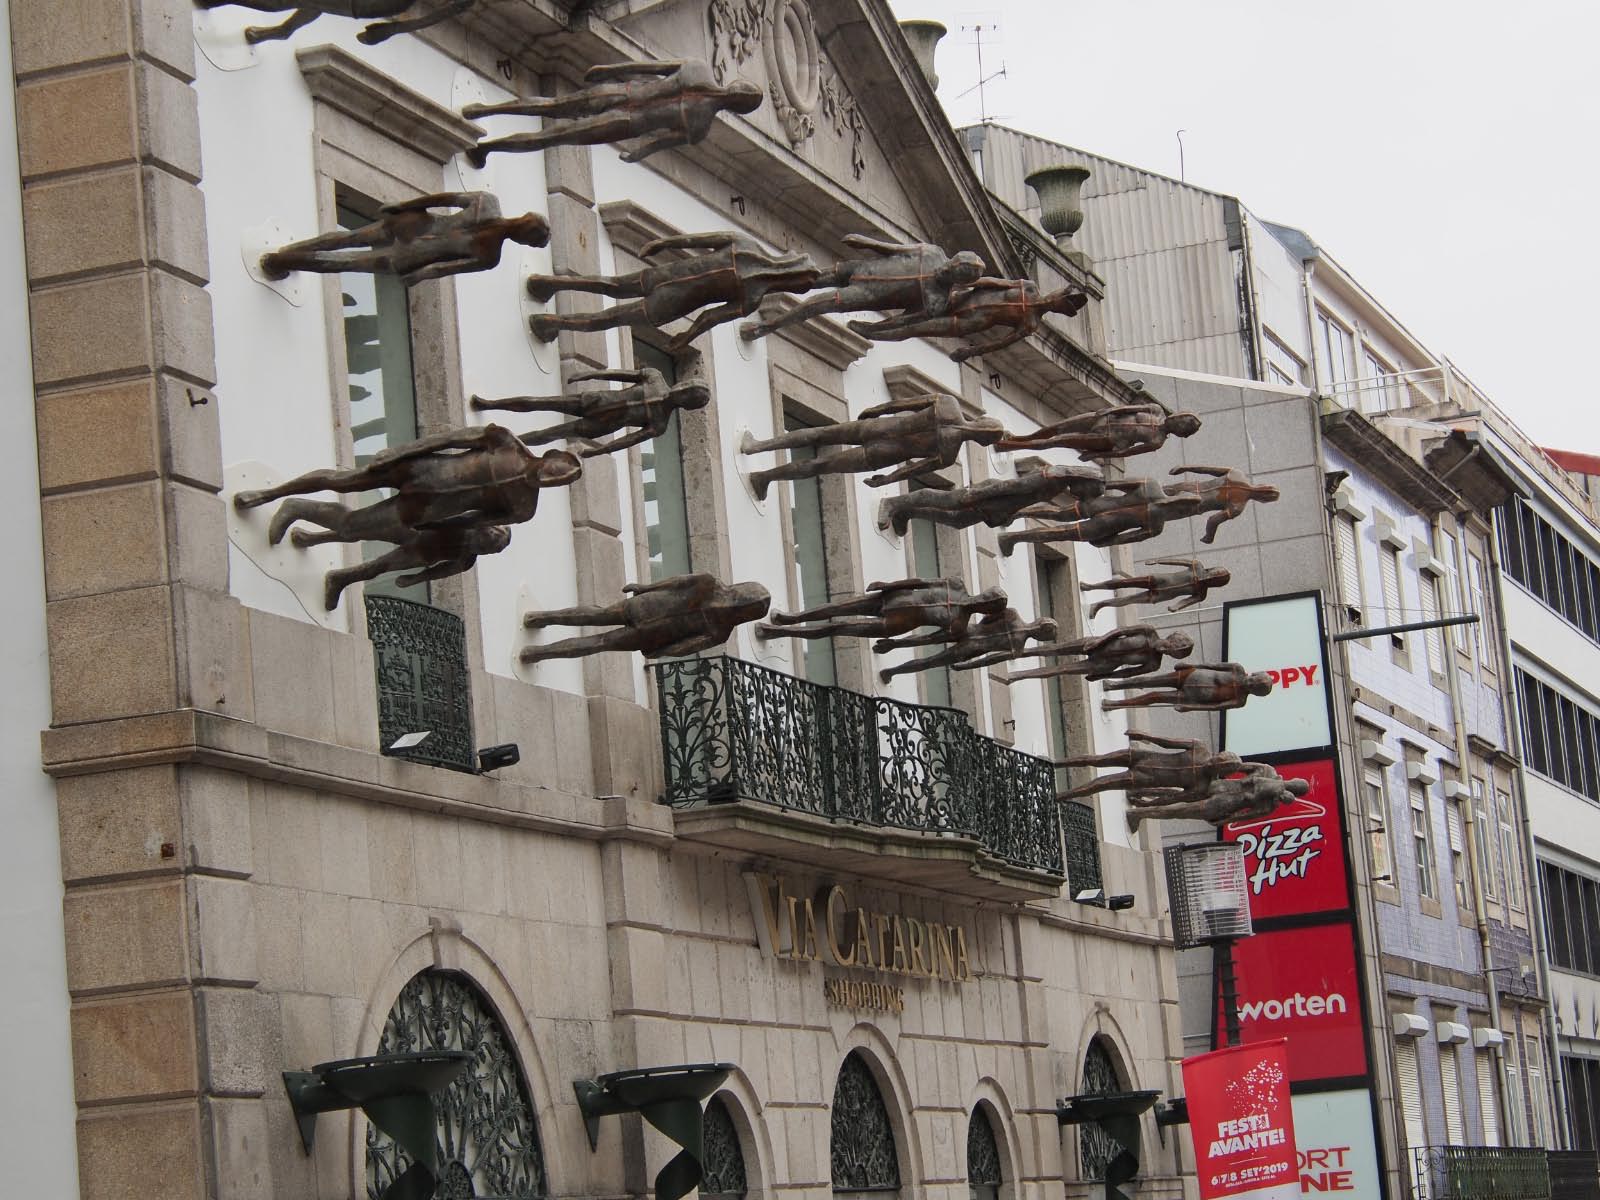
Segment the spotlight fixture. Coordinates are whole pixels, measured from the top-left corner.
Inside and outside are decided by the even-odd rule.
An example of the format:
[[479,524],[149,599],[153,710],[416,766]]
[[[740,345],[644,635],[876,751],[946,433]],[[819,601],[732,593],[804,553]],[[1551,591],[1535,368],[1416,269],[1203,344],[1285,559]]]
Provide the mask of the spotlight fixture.
[[517,743],[506,743],[483,748],[477,750],[478,774],[484,774],[517,764],[520,760],[520,749]]
[[387,755],[403,756],[408,752],[416,749],[432,736],[431,730],[409,732],[398,737],[382,752]]
[[1136,898],[1134,894],[1118,894],[1107,897],[1106,904],[1111,911],[1123,911],[1131,908],[1135,905]]
[[1102,888],[1097,887],[1083,889],[1075,893],[1073,898],[1075,902],[1099,906],[1105,904],[1105,894]]

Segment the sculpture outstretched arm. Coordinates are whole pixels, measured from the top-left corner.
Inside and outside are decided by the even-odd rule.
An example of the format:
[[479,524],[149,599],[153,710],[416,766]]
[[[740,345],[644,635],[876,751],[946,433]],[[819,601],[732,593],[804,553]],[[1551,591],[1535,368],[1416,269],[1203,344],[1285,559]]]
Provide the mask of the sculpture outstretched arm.
[[440,560],[421,570],[397,577],[396,585],[400,587],[411,587],[424,582],[445,578],[464,573],[473,566],[478,555],[466,553],[461,555]]
[[639,256],[647,258],[666,250],[683,249],[719,249],[734,245],[743,236],[728,230],[708,233],[673,235],[651,240],[640,247]]
[[1171,749],[1188,749],[1192,746],[1190,739],[1174,738],[1137,730],[1129,730],[1127,735],[1130,740],[1137,740],[1162,746]]
[[665,76],[675,72],[683,65],[680,61],[664,60],[641,60],[643,61],[601,64],[590,67],[584,74],[585,81],[600,81],[638,75],[650,75]]
[[1168,612],[1175,612],[1183,610],[1198,604],[1202,601],[1203,597],[1199,595],[1191,595],[1170,606]]
[[1149,565],[1167,565],[1193,568],[1197,570],[1202,569],[1202,565],[1198,559],[1188,558],[1163,558],[1149,560]]
[[1017,657],[1026,657],[1026,654],[1018,654],[1009,649],[992,651],[953,665],[955,670],[964,671],[979,669],[984,667],[1011,660]]
[[453,275],[465,269],[470,269],[481,265],[480,260],[474,257],[464,256],[430,264],[405,274],[405,279],[408,284],[412,284]]
[[597,370],[595,371],[579,373],[569,376],[568,382],[578,382],[602,380],[635,383],[643,383],[647,377],[643,371],[635,370]]
[[462,450],[471,449],[499,439],[491,432],[500,428],[492,425],[448,430],[379,452],[368,466],[377,467],[428,455],[445,450]]
[[912,578],[889,582],[877,581],[868,584],[866,590],[888,592],[921,588],[945,587],[953,590],[964,589],[964,584],[958,579],[945,577],[932,579]]
[[446,192],[419,196],[395,203],[382,206],[380,213],[390,214],[434,208],[467,208],[479,199],[479,194],[470,192]]
[[[882,486],[914,478],[928,471],[942,468],[944,464],[936,455],[908,462],[889,474],[879,474],[867,477],[864,481],[868,486]],[[941,480],[940,484],[934,484],[930,482],[930,486],[948,488],[952,486],[949,482]]]
[[676,130],[668,130],[657,134],[640,143],[620,156],[623,162],[636,163],[658,151],[689,144],[694,140],[689,132]]
[[583,451],[581,457],[595,457],[631,447],[649,440],[658,434],[657,430],[646,426],[603,442],[597,442],[593,448]]
[[934,406],[939,396],[935,393],[929,393],[892,399],[884,403],[870,407],[861,411],[858,418],[865,419],[896,413],[918,411]]
[[915,253],[919,248],[916,243],[906,244],[896,243],[862,234],[848,234],[842,240],[844,244],[852,248],[870,251],[887,256],[899,254]]
[[718,585],[715,577],[706,573],[696,573],[685,576],[670,577],[663,580],[646,583],[639,582],[626,584],[622,590],[627,594],[636,595],[663,590],[684,589],[688,591],[691,597],[711,594]]
[[969,358],[996,352],[1024,340],[1030,334],[1026,327],[1015,329],[1001,338],[981,344],[974,344],[963,347],[953,352],[951,356],[954,361],[964,361]]
[[1232,473],[1232,468],[1200,465],[1185,465],[1172,468],[1167,472],[1171,475],[1190,474],[1197,474],[1215,477],[1226,477]]

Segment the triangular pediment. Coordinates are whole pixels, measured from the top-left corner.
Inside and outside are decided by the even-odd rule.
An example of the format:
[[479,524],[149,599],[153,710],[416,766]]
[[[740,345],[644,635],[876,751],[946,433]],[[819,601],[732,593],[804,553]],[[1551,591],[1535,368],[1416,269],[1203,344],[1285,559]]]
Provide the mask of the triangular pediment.
[[720,129],[705,145],[684,152],[708,170],[785,209],[810,228],[832,228],[835,238],[866,229],[910,233],[947,247],[979,251],[997,272],[1015,273],[1014,249],[883,0],[668,0],[645,5],[635,1],[615,25],[649,55],[705,58],[722,79],[744,78],[762,87],[768,99],[754,115]]

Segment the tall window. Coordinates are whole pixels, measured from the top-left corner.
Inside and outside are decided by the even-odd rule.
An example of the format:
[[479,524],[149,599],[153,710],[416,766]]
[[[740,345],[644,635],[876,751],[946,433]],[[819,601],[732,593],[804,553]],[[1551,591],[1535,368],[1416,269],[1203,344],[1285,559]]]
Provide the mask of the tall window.
[[[1429,621],[1439,620],[1441,604],[1438,578],[1432,573],[1424,572],[1419,575],[1418,580],[1423,619]],[[1445,671],[1442,632],[1439,627],[1435,626],[1424,630],[1423,638],[1425,645],[1428,668],[1431,674],[1440,675]]]
[[1505,573],[1591,640],[1600,643],[1600,566],[1590,549],[1571,540],[1519,495],[1495,511]]
[[1495,638],[1493,623],[1494,615],[1489,606],[1485,589],[1483,561],[1478,555],[1469,553],[1467,559],[1467,575],[1472,607],[1471,612],[1479,616],[1479,622],[1469,627],[1479,661],[1485,669],[1493,670]]
[[[339,275],[345,357],[354,463],[358,468],[367,465],[378,453],[416,439],[419,429],[412,359],[412,334],[407,292],[403,284],[393,276],[351,272]],[[355,229],[370,223],[378,205],[341,192],[336,212],[340,229]],[[402,589],[390,574],[364,584],[366,595],[390,595],[427,603],[431,596],[427,582]],[[376,558],[394,548],[386,543],[361,543],[363,559]],[[354,497],[356,505],[370,504],[393,494],[392,489],[379,489]]]
[[[1072,567],[1067,559],[1036,553],[1035,564],[1039,588],[1041,615],[1055,620],[1063,637],[1072,636],[1066,632],[1077,628],[1077,593],[1074,583]],[[1072,755],[1076,751],[1069,741],[1068,710],[1064,688],[1080,686],[1072,676],[1057,676],[1043,680],[1046,692],[1050,743],[1053,756],[1058,759]],[[1066,790],[1066,768],[1057,768],[1058,790]]]
[[1592,1151],[1600,1148],[1600,1059],[1588,1057],[1562,1056],[1563,1074],[1567,1082],[1569,1127],[1572,1149]]
[[1365,412],[1380,412],[1402,407],[1401,385],[1393,368],[1369,351],[1364,354],[1364,365],[1367,381],[1363,388],[1368,398],[1362,407]]
[[1498,832],[1489,809],[1485,781],[1473,776],[1471,783],[1474,811],[1475,846],[1479,873],[1479,885],[1486,899],[1499,900],[1499,880],[1495,862]]
[[[684,477],[680,413],[674,413],[665,431],[659,436],[641,444],[640,466],[649,573],[651,582],[690,572],[691,568],[688,514]],[[636,364],[641,367],[648,366],[660,371],[670,383],[676,382],[677,368],[673,358],[649,344],[636,340],[633,345]]]
[[974,1108],[969,1119],[967,1146],[968,1180],[970,1200],[998,1200],[1000,1188],[1003,1182],[1001,1159],[997,1140],[989,1117],[981,1105]]
[[877,1200],[900,1195],[900,1177],[897,1151],[892,1125],[881,1092],[863,1056],[853,1051],[843,1062],[833,1094],[830,1145],[832,1187],[835,1196]]
[[1496,1081],[1495,1061],[1491,1050],[1482,1047],[1474,1054],[1479,1111],[1485,1146],[1500,1146],[1500,1131],[1499,1110]]
[[1547,940],[1552,965],[1562,970],[1600,976],[1600,883],[1593,878],[1544,861],[1540,866],[1545,908]]
[[[790,481],[791,511],[799,608],[808,609],[826,604],[830,598],[827,574],[828,544],[823,513],[821,483],[817,478]],[[804,674],[809,681],[832,686],[837,678],[834,645],[831,639],[806,639],[803,644]],[[812,446],[788,450],[791,461],[814,458],[817,452]],[[785,412],[785,430],[802,429],[807,424],[791,413]]]
[[1352,358],[1353,340],[1350,331],[1326,313],[1319,310],[1316,317],[1317,331],[1315,350],[1321,375],[1331,390],[1349,402],[1346,385],[1351,381],[1353,366]]
[[[1438,550],[1437,555],[1444,567],[1444,574],[1441,586],[1442,595],[1440,608],[1443,615],[1453,617],[1463,615],[1463,605],[1460,573],[1457,560],[1458,552],[1458,540],[1456,535],[1440,527],[1437,531]],[[1452,646],[1460,652],[1469,649],[1464,632],[1465,626],[1449,626],[1444,632]]]
[[1496,788],[1496,797],[1501,843],[1501,856],[1504,869],[1507,900],[1513,910],[1522,911],[1524,907],[1524,894],[1521,856],[1517,834],[1511,794],[1505,790]]
[[[1383,623],[1388,626],[1405,622],[1404,601],[1401,580],[1400,555],[1398,550],[1386,545],[1380,545],[1379,559],[1381,592],[1384,609]],[[1406,639],[1403,633],[1390,633],[1390,642],[1395,652],[1403,655],[1406,651]]]
[[1358,524],[1352,516],[1341,513],[1334,518],[1334,529],[1341,601],[1353,618],[1359,620],[1364,606],[1364,600],[1360,565]]
[[1446,1143],[1450,1145],[1462,1145],[1466,1143],[1466,1135],[1456,1045],[1441,1043],[1438,1047],[1441,1082],[1441,1093],[1444,1111]]
[[1403,1129],[1406,1147],[1415,1149],[1427,1144],[1422,1105],[1417,1044],[1414,1038],[1397,1039],[1395,1046],[1396,1075],[1401,1107]]
[[1388,802],[1383,765],[1369,763],[1363,770],[1363,790],[1366,808],[1365,816],[1372,859],[1373,879],[1393,883],[1393,863],[1390,838]]
[[1516,674],[1523,725],[1524,747],[1528,766],[1536,772],[1592,800],[1600,800],[1600,717],[1584,701],[1519,669]]
[[1438,899],[1437,878],[1428,807],[1428,785],[1418,778],[1409,782],[1409,793],[1412,827],[1412,837],[1419,893],[1426,898]]
[[747,1195],[748,1188],[746,1167],[737,1130],[725,1102],[719,1096],[712,1099],[706,1106],[703,1129],[704,1171],[698,1193],[702,1200],[740,1200]]
[[1542,1041],[1538,1036],[1530,1034],[1526,1038],[1525,1060],[1532,1121],[1530,1130],[1535,1146],[1550,1146],[1550,1125],[1548,1103],[1544,1078]]
[[1464,798],[1456,797],[1447,801],[1447,821],[1448,843],[1456,902],[1459,908],[1466,912],[1472,910],[1471,876],[1468,865],[1465,833]]
[[[411,979],[401,991],[386,1020],[378,1048],[378,1054],[439,1050],[466,1050],[474,1055],[471,1066],[448,1087],[434,1096],[440,1176],[437,1194],[451,1196],[493,1196],[509,1200],[537,1200],[548,1195],[543,1155],[534,1106],[512,1042],[486,998],[463,976],[430,968]],[[369,1125],[366,1154],[368,1200],[378,1200],[410,1165],[409,1156],[387,1136]]]
[[[917,519],[909,522],[908,532],[911,542],[914,574],[924,579],[937,579],[944,575],[936,525],[925,519]],[[949,706],[953,704],[950,669],[946,667],[920,672],[924,690],[924,696],[928,704]],[[938,645],[920,649],[916,652],[919,657],[928,657],[942,649]]]
[[1506,1133],[1509,1144],[1515,1146],[1526,1145],[1527,1118],[1518,1050],[1519,1034],[1516,1029],[1506,1029],[1502,1048],[1506,1088]]

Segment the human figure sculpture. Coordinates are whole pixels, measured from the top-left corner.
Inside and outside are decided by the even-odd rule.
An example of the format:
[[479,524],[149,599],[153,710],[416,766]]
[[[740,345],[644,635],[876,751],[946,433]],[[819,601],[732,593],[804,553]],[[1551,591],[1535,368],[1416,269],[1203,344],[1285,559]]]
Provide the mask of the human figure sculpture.
[[1269,485],[1256,485],[1233,468],[1193,465],[1172,468],[1169,474],[1197,474],[1208,478],[1169,485],[1166,490],[1169,496],[1193,497],[1197,502],[1196,513],[1211,512],[1200,542],[1211,545],[1221,524],[1242,515],[1249,501],[1270,503],[1280,498],[1279,488]]
[[1131,795],[1158,792],[1193,793],[1203,791],[1213,780],[1241,771],[1244,765],[1239,756],[1231,752],[1214,753],[1200,741],[1170,737],[1130,729],[1128,747],[1105,754],[1077,756],[1062,760],[1058,765],[1073,767],[1120,767],[1125,769],[1117,773],[1099,776],[1062,794],[1059,799],[1079,799],[1104,791],[1121,790]]
[[471,119],[498,114],[543,117],[541,130],[482,141],[468,153],[469,160],[481,169],[492,152],[531,152],[554,146],[607,144],[637,138],[646,139],[620,156],[624,162],[637,162],[660,150],[701,142],[710,132],[720,111],[748,114],[760,106],[765,95],[759,86],[742,79],[721,87],[705,61],[693,59],[678,61],[643,61],[595,65],[585,72],[585,87],[563,96],[464,106],[462,116]]
[[899,649],[946,643],[945,648],[927,657],[913,658],[903,663],[880,670],[880,678],[885,682],[897,675],[950,666],[960,670],[977,669],[1033,653],[1026,647],[1029,641],[1051,641],[1057,636],[1057,623],[1052,619],[1046,618],[1030,622],[1024,620],[1014,608],[1006,608],[1003,612],[981,618],[964,636],[958,639],[940,631],[879,641],[873,644],[873,651],[880,654]]
[[1204,567],[1197,559],[1153,559],[1151,565],[1176,566],[1180,570],[1139,575],[1119,575],[1102,582],[1085,582],[1080,585],[1082,591],[1136,589],[1131,593],[1099,601],[1092,606],[1089,613],[1091,618],[1104,608],[1144,603],[1154,604],[1170,599],[1178,601],[1168,607],[1168,611],[1175,612],[1200,603],[1211,589],[1225,585],[1232,579],[1228,569]]
[[1312,785],[1305,779],[1284,779],[1272,768],[1263,764],[1246,764],[1247,772],[1242,777],[1214,779],[1200,799],[1155,798],[1147,805],[1130,807],[1126,815],[1129,828],[1136,831],[1142,821],[1153,819],[1191,819],[1205,821],[1218,826],[1241,819],[1269,816],[1282,806],[1308,794]]
[[[417,0],[195,0],[198,7],[208,9],[230,5],[271,13],[291,12],[287,20],[276,26],[246,28],[244,37],[251,44],[287,38],[322,15],[339,15],[358,19],[395,18],[414,6]],[[398,34],[424,29],[470,9],[477,0],[450,0],[436,10],[408,20],[377,20],[357,33],[357,40],[369,45],[378,44]]]
[[702,409],[710,400],[710,391],[704,381],[695,377],[670,386],[662,372],[648,366],[637,370],[598,371],[572,375],[569,382],[608,380],[630,385],[619,389],[591,389],[569,396],[543,397],[521,396],[490,401],[474,395],[469,404],[477,411],[556,412],[571,415],[574,419],[519,436],[525,445],[538,445],[564,439],[598,439],[631,427],[633,431],[582,450],[579,456],[587,458],[616,451],[664,435],[675,411]]
[[505,428],[492,424],[449,430],[381,452],[360,468],[315,470],[270,488],[237,492],[233,504],[242,511],[284,497],[325,490],[346,493],[393,487],[396,495],[352,511],[335,504],[315,511],[301,503],[281,527],[282,513],[274,522],[277,538],[292,520],[309,517],[339,534],[338,540],[395,539],[380,530],[460,529],[521,523],[534,516],[542,489],[569,484],[582,474],[581,461],[562,449],[536,456]]
[[768,622],[757,627],[757,635],[764,638],[787,637],[810,639],[838,636],[890,638],[930,625],[956,638],[965,637],[971,618],[1000,614],[1006,608],[1007,596],[996,586],[975,595],[968,594],[960,580],[911,578],[888,583],[874,582],[862,593],[793,614],[774,613]]
[[850,247],[871,252],[870,257],[837,261],[817,282],[821,292],[806,299],[793,309],[770,320],[760,319],[744,323],[739,333],[746,340],[755,340],[782,328],[828,313],[899,310],[933,318],[948,312],[954,290],[978,281],[986,267],[981,256],[966,250],[949,257],[939,246],[925,243],[895,243],[851,233],[842,240]]
[[863,481],[870,487],[884,486],[956,464],[966,443],[989,446],[1005,434],[1000,421],[989,417],[966,417],[957,398],[940,392],[895,399],[863,410],[859,419],[791,430],[769,439],[757,440],[747,432],[739,450],[744,454],[786,449],[846,446],[850,448],[789,461],[751,474],[750,483],[758,498],[764,498],[771,482],[858,472],[901,464],[890,473],[870,475]]
[[1127,678],[1159,670],[1164,656],[1174,659],[1187,658],[1194,648],[1193,639],[1186,633],[1176,631],[1163,638],[1154,626],[1144,624],[1118,628],[1107,633],[1038,647],[1035,652],[1041,657],[1069,655],[1082,656],[1071,662],[1054,664],[1011,674],[1009,681],[1080,674],[1092,681],[1114,678]]
[[270,278],[282,278],[295,271],[326,273],[358,272],[395,275],[408,287],[422,281],[462,273],[489,270],[498,265],[505,242],[537,247],[547,244],[550,230],[543,216],[532,212],[509,218],[502,217],[497,199],[485,191],[429,194],[380,208],[377,219],[355,230],[338,230],[290,244],[261,256],[261,268]]
[[919,489],[903,495],[885,498],[880,505],[878,524],[903,536],[911,519],[926,519],[951,528],[964,528],[981,523],[997,529],[1011,523],[1027,506],[1054,499],[1067,492],[1080,497],[1099,494],[1106,485],[1102,473],[1096,467],[1046,464],[1034,471],[1020,472],[1015,478],[994,478],[969,486],[945,490]]
[[602,633],[573,637],[545,645],[528,646],[519,653],[524,665],[551,659],[581,657],[604,651],[639,651],[647,658],[680,657],[721,646],[737,626],[764,617],[770,605],[770,594],[762,584],[750,582],[724,586],[710,574],[687,574],[649,583],[628,584],[622,589],[628,598],[606,606],[583,606],[526,614],[524,628],[536,629],[554,625],[583,626],[617,626]]
[[639,255],[647,260],[666,250],[697,250],[691,255],[616,277],[556,276],[531,275],[527,285],[530,296],[545,301],[559,291],[589,292],[633,301],[588,313],[538,314],[529,320],[535,338],[552,341],[560,330],[599,331],[633,323],[659,327],[714,304],[696,317],[689,329],[669,344],[678,349],[715,325],[755,312],[764,296],[772,292],[804,292],[814,287],[821,272],[805,253],[773,254],[748,236],[727,231],[673,236],[654,240],[640,248]]
[[1161,533],[1168,521],[1192,515],[1200,506],[1200,498],[1190,495],[1171,496],[1159,482],[1147,479],[1108,480],[1103,493],[1055,506],[1036,506],[1018,515],[1058,519],[1061,523],[1001,533],[998,538],[1000,552],[1008,557],[1018,543],[1080,541],[1100,548],[1146,540]]
[[1170,413],[1156,402],[1125,405],[1074,416],[1027,434],[1010,436],[997,444],[997,450],[1022,451],[1070,447],[1087,460],[1101,463],[1159,450],[1170,435],[1186,439],[1201,427],[1200,417],[1188,412]]
[[1242,707],[1251,696],[1265,696],[1271,692],[1274,682],[1266,672],[1248,672],[1237,663],[1210,664],[1197,663],[1180,665],[1169,672],[1107,681],[1104,686],[1109,690],[1129,691],[1141,688],[1156,689],[1134,696],[1102,700],[1102,707],[1106,710],[1135,707],[1172,706],[1178,712],[1201,711],[1218,711]]
[[993,329],[1008,330],[1002,336],[958,348],[949,355],[956,363],[1010,346],[1037,331],[1046,313],[1073,316],[1087,304],[1087,295],[1073,286],[1042,294],[1032,280],[1005,280],[984,276],[972,284],[953,293],[947,311],[938,315],[908,313],[874,322],[851,321],[848,326],[856,333],[873,340],[896,341],[938,337],[966,338]]

